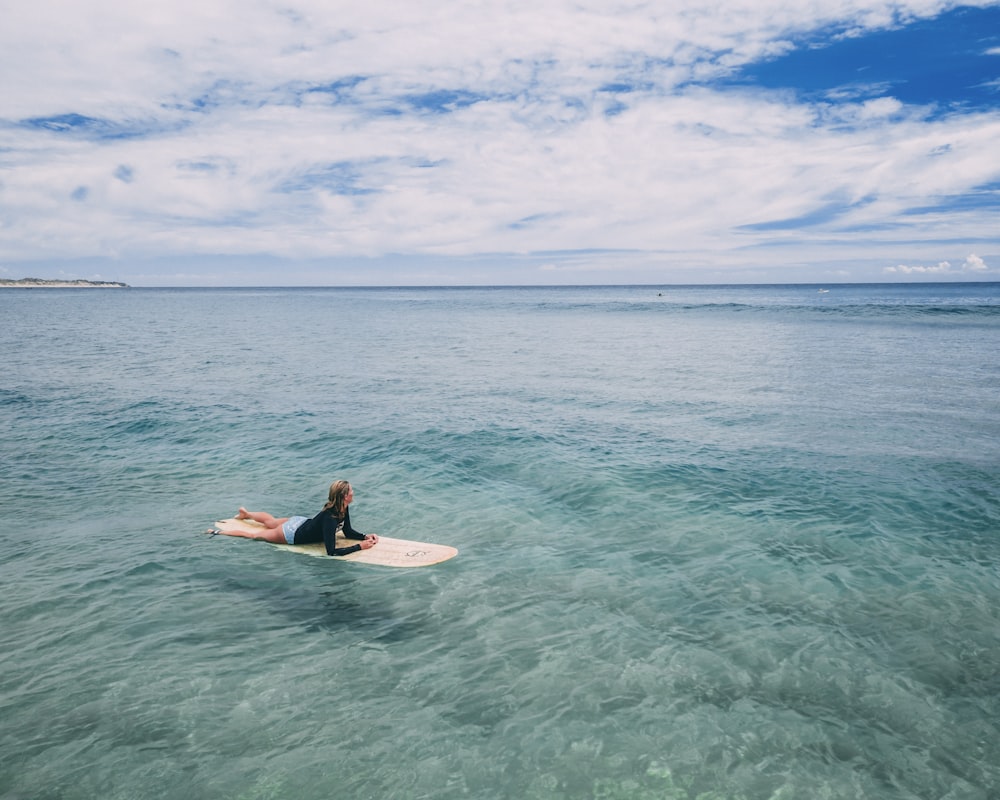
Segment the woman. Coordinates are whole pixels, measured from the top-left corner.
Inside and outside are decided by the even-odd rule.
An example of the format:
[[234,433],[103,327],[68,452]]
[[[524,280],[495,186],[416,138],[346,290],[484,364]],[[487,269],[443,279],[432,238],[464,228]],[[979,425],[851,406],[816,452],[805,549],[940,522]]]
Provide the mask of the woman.
[[[328,555],[340,556],[372,547],[379,541],[375,534],[366,535],[354,529],[350,524],[349,506],[353,499],[353,490],[348,481],[338,480],[331,485],[327,502],[320,513],[311,519],[301,516],[277,518],[266,512],[251,512],[240,506],[236,519],[255,521],[263,526],[262,530],[214,530],[210,532],[240,537],[263,540],[278,544],[306,544],[323,542]],[[338,536],[360,541],[358,544],[342,547],[337,546]]]

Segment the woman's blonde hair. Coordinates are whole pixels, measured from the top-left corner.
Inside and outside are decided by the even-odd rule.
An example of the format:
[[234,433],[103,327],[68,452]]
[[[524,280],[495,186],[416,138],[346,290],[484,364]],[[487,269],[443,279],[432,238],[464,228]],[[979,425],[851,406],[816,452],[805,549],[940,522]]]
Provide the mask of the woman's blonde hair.
[[351,490],[349,482],[345,480],[337,480],[332,483],[329,490],[328,501],[324,507],[324,510],[328,510],[333,509],[338,517],[343,517],[346,509],[346,499]]

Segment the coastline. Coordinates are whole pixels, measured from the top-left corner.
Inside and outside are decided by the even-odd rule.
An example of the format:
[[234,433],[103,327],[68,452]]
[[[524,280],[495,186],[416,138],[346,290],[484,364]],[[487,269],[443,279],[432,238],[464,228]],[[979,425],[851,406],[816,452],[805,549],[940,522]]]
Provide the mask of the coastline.
[[90,281],[81,279],[71,280],[55,280],[31,278],[25,278],[17,280],[0,279],[0,288],[124,288],[130,288],[126,283],[112,281]]

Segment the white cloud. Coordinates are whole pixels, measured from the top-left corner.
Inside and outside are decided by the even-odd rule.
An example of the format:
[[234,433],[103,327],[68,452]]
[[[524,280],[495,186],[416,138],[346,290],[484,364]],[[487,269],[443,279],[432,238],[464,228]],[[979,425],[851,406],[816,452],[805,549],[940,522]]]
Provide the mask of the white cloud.
[[179,0],[128,5],[114,0],[37,0],[10,8],[0,35],[0,70],[9,77],[0,106],[0,257],[8,261],[94,257],[141,259],[163,255],[270,254],[296,260],[399,254],[468,257],[486,253],[625,252],[630,256],[547,261],[558,274],[592,273],[626,263],[650,271],[667,262],[739,266],[759,251],[759,261],[799,263],[818,251],[871,258],[907,242],[978,238],[994,217],[990,208],[937,212],[932,206],[1000,176],[1000,114],[930,119],[892,98],[805,104],[788,95],[709,85],[693,88],[691,80],[711,81],[739,65],[788,48],[791,37],[832,24],[858,30],[934,14],[954,4],[936,0],[838,0],[816,5],[786,0],[689,0],[666,7],[643,3],[516,0],[432,5],[397,2]]
[[943,274],[952,272],[952,267],[949,261],[943,261],[936,265],[932,266],[918,266],[900,265],[885,268],[885,272],[890,274],[897,273],[908,275],[915,274]]
[[985,272],[989,270],[983,259],[974,254],[970,254],[966,259],[961,270],[964,272]]
[[900,265],[885,268],[884,272],[890,274],[913,275],[947,275],[989,272],[989,269],[982,258],[975,254],[970,254],[961,265],[956,268],[949,261],[944,261],[932,266],[910,265]]

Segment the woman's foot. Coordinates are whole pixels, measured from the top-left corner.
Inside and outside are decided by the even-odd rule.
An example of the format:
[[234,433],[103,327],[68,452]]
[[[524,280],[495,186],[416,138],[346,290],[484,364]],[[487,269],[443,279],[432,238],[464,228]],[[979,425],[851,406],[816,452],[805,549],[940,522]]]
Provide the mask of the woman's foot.
[[236,515],[235,514],[235,519],[242,520],[250,518],[249,513],[244,507],[240,507]]

